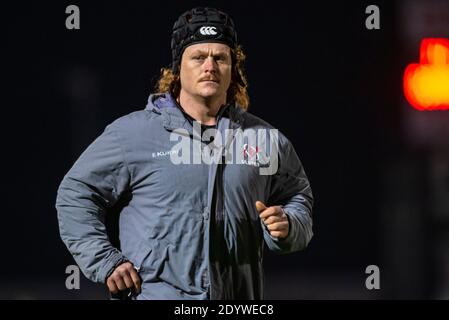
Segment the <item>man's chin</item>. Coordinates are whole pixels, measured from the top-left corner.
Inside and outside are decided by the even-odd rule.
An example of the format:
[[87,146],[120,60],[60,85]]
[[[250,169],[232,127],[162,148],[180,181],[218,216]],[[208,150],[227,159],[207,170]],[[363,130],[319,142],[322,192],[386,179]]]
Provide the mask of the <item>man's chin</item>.
[[216,90],[204,90],[200,92],[199,95],[200,96],[206,99],[218,98],[220,95],[218,91]]

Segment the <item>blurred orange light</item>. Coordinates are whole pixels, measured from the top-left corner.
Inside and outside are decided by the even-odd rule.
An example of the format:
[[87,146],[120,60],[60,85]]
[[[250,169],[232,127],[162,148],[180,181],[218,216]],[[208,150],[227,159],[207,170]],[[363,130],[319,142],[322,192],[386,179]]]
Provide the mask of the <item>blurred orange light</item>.
[[420,63],[409,64],[404,73],[404,94],[409,103],[415,108],[422,111],[433,110],[444,110],[449,109],[449,39],[439,38],[428,38],[422,40],[420,51]]

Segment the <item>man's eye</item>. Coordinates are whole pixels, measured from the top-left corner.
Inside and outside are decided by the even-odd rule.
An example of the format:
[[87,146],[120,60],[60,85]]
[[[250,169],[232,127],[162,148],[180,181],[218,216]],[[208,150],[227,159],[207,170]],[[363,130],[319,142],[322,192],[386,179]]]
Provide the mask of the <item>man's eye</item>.
[[199,55],[201,56],[194,56],[193,59],[196,60],[204,60],[205,58],[206,57]]
[[219,56],[214,59],[218,62],[223,63],[228,63],[229,59],[227,56]]

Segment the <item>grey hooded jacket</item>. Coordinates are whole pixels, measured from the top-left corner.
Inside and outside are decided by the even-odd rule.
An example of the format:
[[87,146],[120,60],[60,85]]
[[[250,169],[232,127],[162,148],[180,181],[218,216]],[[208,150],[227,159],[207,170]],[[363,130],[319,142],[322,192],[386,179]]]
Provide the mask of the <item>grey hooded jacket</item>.
[[[87,148],[63,179],[58,190],[56,204],[61,238],[86,276],[93,281],[104,283],[116,266],[125,261],[131,261],[142,277],[142,291],[136,299],[263,299],[263,250],[265,242],[269,249],[279,253],[290,253],[305,248],[312,237],[312,209],[313,199],[310,185],[300,161],[290,142],[278,132],[277,169],[271,174],[260,174],[260,169],[271,161],[259,162],[260,150],[250,143],[241,145],[234,143],[237,136],[231,132],[246,132],[261,129],[266,131],[273,128],[262,120],[232,104],[222,107],[217,118],[217,134],[214,141],[209,144],[203,140],[169,94],[151,95],[146,109],[134,112],[115,121]],[[281,205],[289,219],[290,231],[286,239],[273,238],[259,217],[255,204],[258,199],[268,206]],[[108,212],[121,199],[126,199],[120,212],[119,223],[120,249],[114,247],[108,237],[104,221]],[[194,161],[195,143],[205,150],[219,150],[223,161]],[[226,152],[242,155],[238,161],[224,161]],[[178,146],[185,146],[187,142],[193,145],[191,155],[185,148],[180,152]],[[222,137],[222,148],[216,149],[219,133]],[[186,161],[178,164],[181,152]]]

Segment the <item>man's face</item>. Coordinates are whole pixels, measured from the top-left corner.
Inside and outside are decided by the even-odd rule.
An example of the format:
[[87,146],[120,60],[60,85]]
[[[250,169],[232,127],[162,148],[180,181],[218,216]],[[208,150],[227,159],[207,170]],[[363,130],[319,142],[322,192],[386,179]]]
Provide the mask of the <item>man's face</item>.
[[185,94],[192,97],[213,98],[221,98],[226,99],[226,93],[229,87],[231,79],[231,70],[232,66],[231,51],[228,45],[218,43],[201,43],[188,46],[182,56],[180,73],[181,89]]

